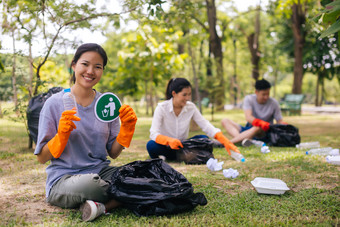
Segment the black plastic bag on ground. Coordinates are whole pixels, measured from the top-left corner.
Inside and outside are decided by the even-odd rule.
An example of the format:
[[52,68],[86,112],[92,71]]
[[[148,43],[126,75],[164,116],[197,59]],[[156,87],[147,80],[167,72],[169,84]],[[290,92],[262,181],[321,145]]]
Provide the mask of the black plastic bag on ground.
[[59,92],[64,89],[61,87],[54,87],[50,89],[49,88],[48,92],[40,94],[34,97],[29,101],[29,106],[28,104],[26,115],[27,113],[27,121],[29,133],[30,138],[36,143],[37,142],[38,130],[39,119],[41,110],[46,100],[54,94]]
[[286,124],[288,125],[282,124],[275,124],[270,126],[268,133],[268,136],[270,140],[271,141],[267,144],[270,146],[287,147],[295,147],[297,143],[298,145],[300,142],[300,137],[298,128],[292,125]]
[[194,209],[198,205],[206,205],[207,201],[203,193],[194,193],[192,185],[182,174],[178,172],[169,165],[160,159],[151,159],[153,160],[140,161],[136,161],[117,168],[112,175],[112,182],[108,190],[109,196],[114,199],[120,202],[127,208],[139,216],[162,215],[178,213]]
[[213,141],[207,138],[193,138],[185,140],[182,141],[183,147],[176,152],[176,157],[177,161],[183,161],[187,164],[206,164],[206,163],[210,158],[214,158],[213,153]]

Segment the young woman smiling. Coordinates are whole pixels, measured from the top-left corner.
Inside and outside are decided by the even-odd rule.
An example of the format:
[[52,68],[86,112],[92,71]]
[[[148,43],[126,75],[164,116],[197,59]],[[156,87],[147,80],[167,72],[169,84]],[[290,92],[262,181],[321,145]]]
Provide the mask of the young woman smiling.
[[191,102],[191,85],[189,81],[184,78],[172,78],[168,83],[166,91],[166,101],[159,103],[155,110],[152,123],[150,130],[150,140],[147,144],[147,150],[151,158],[156,158],[163,156],[169,160],[176,160],[176,150],[180,149],[183,145],[180,141],[188,138],[191,119],[194,120],[201,129],[208,135],[197,135],[192,138],[204,138],[211,137],[216,139],[223,144],[230,156],[230,149],[234,151],[239,152],[236,146],[229,141],[222,133],[220,129],[216,128],[208,121],[203,117],[193,102]]
[[119,111],[120,123],[118,118],[109,123],[99,121],[95,115],[94,106],[101,94],[93,88],[100,80],[107,62],[107,56],[103,48],[96,44],[88,43],[80,46],[77,50],[72,61],[73,77],[74,84],[71,88],[71,93],[75,96],[77,104],[77,117],[75,110],[64,110],[62,98],[65,90],[53,95],[46,101],[40,113],[37,145],[34,153],[41,164],[50,161],[50,165],[46,169],[47,174],[46,189],[47,203],[64,208],[81,208],[83,221],[90,221],[109,210],[120,205],[117,201],[109,199],[107,192],[112,173],[115,167],[109,165],[111,161],[107,159],[107,155],[113,159],[117,158],[125,147],[129,147],[134,131],[137,118],[132,108],[127,105],[122,105]]

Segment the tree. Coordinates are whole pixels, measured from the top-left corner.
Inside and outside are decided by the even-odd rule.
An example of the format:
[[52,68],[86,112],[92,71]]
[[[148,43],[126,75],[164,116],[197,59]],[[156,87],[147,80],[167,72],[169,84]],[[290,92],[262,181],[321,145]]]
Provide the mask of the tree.
[[277,9],[280,15],[285,15],[286,17],[290,17],[291,21],[291,28],[293,32],[294,44],[294,59],[295,57],[294,66],[294,80],[292,89],[292,93],[297,94],[302,94],[302,84],[304,72],[303,67],[303,53],[305,41],[306,33],[307,35],[306,23],[308,8],[308,3],[312,2],[312,0],[284,0],[279,3]]
[[[133,96],[135,97],[141,95],[141,91],[144,91],[145,97],[147,100],[147,112],[150,106],[152,115],[153,114],[154,106],[153,102],[156,95],[157,89],[152,89],[154,88],[161,87],[162,93],[164,92],[165,82],[169,80],[171,76],[177,71],[182,68],[184,55],[178,55],[172,42],[170,42],[182,34],[178,32],[172,35],[172,32],[156,25],[141,24],[136,32],[128,32],[124,34],[124,39],[120,41],[117,38],[113,39],[109,38],[106,45],[109,47],[110,43],[121,42],[121,47],[118,53],[118,64],[108,67],[109,74],[105,74],[104,77],[110,74],[111,78],[110,84],[115,91],[126,96]],[[115,77],[113,79],[111,74],[114,73]]]
[[315,91],[315,106],[321,106],[324,100],[325,89],[324,88],[324,79],[332,80],[336,75],[340,84],[340,52],[335,38],[329,37],[319,38],[319,32],[314,31],[309,35],[308,40],[306,44],[306,51],[304,59],[304,69],[317,75],[317,85]]

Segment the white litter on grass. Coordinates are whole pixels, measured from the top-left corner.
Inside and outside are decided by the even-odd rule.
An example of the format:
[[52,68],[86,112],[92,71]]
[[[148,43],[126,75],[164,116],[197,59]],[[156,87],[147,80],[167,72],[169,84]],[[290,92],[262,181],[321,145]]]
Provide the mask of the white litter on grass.
[[224,169],[223,171],[223,175],[227,178],[236,178],[239,174],[240,173],[236,170],[231,168],[227,169]]
[[327,156],[326,159],[327,162],[332,164],[339,165],[340,165],[340,156]]
[[208,168],[212,171],[218,171],[222,170],[222,165],[224,164],[223,160],[222,162],[218,162],[218,160],[213,158],[210,158],[207,162],[206,164]]
[[267,146],[262,146],[261,148],[261,152],[265,154],[265,153],[269,153],[270,151],[269,147]]
[[286,183],[279,179],[267,178],[260,177],[256,177],[251,183],[255,188],[258,193],[265,194],[272,194],[277,195],[284,194],[286,191],[291,190],[287,187]]

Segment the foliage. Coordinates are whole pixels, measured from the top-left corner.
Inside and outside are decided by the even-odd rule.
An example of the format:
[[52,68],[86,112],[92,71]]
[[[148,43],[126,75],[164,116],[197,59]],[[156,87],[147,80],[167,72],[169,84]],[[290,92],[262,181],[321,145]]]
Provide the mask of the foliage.
[[[321,33],[320,38],[323,38],[332,34],[337,33],[338,41],[338,46],[340,50],[340,4],[340,0],[336,0],[326,5],[324,10],[321,11],[321,14],[320,19],[322,23],[327,29]],[[328,27],[326,26],[329,25]]]
[[184,55],[178,55],[172,43],[181,33],[174,33],[170,30],[161,28],[154,26],[145,25],[140,27],[136,32],[131,32],[125,33],[124,38],[121,40],[116,39],[112,40],[108,40],[106,45],[108,46],[112,43],[117,46],[117,41],[119,42],[118,63],[113,66],[113,67],[108,65],[109,75],[115,74],[114,78],[111,78],[109,83],[112,89],[123,95],[134,96],[140,96],[145,89],[144,86],[144,82],[151,82],[153,87],[159,87],[160,84],[164,88],[164,81],[167,81],[174,73],[182,68]]

